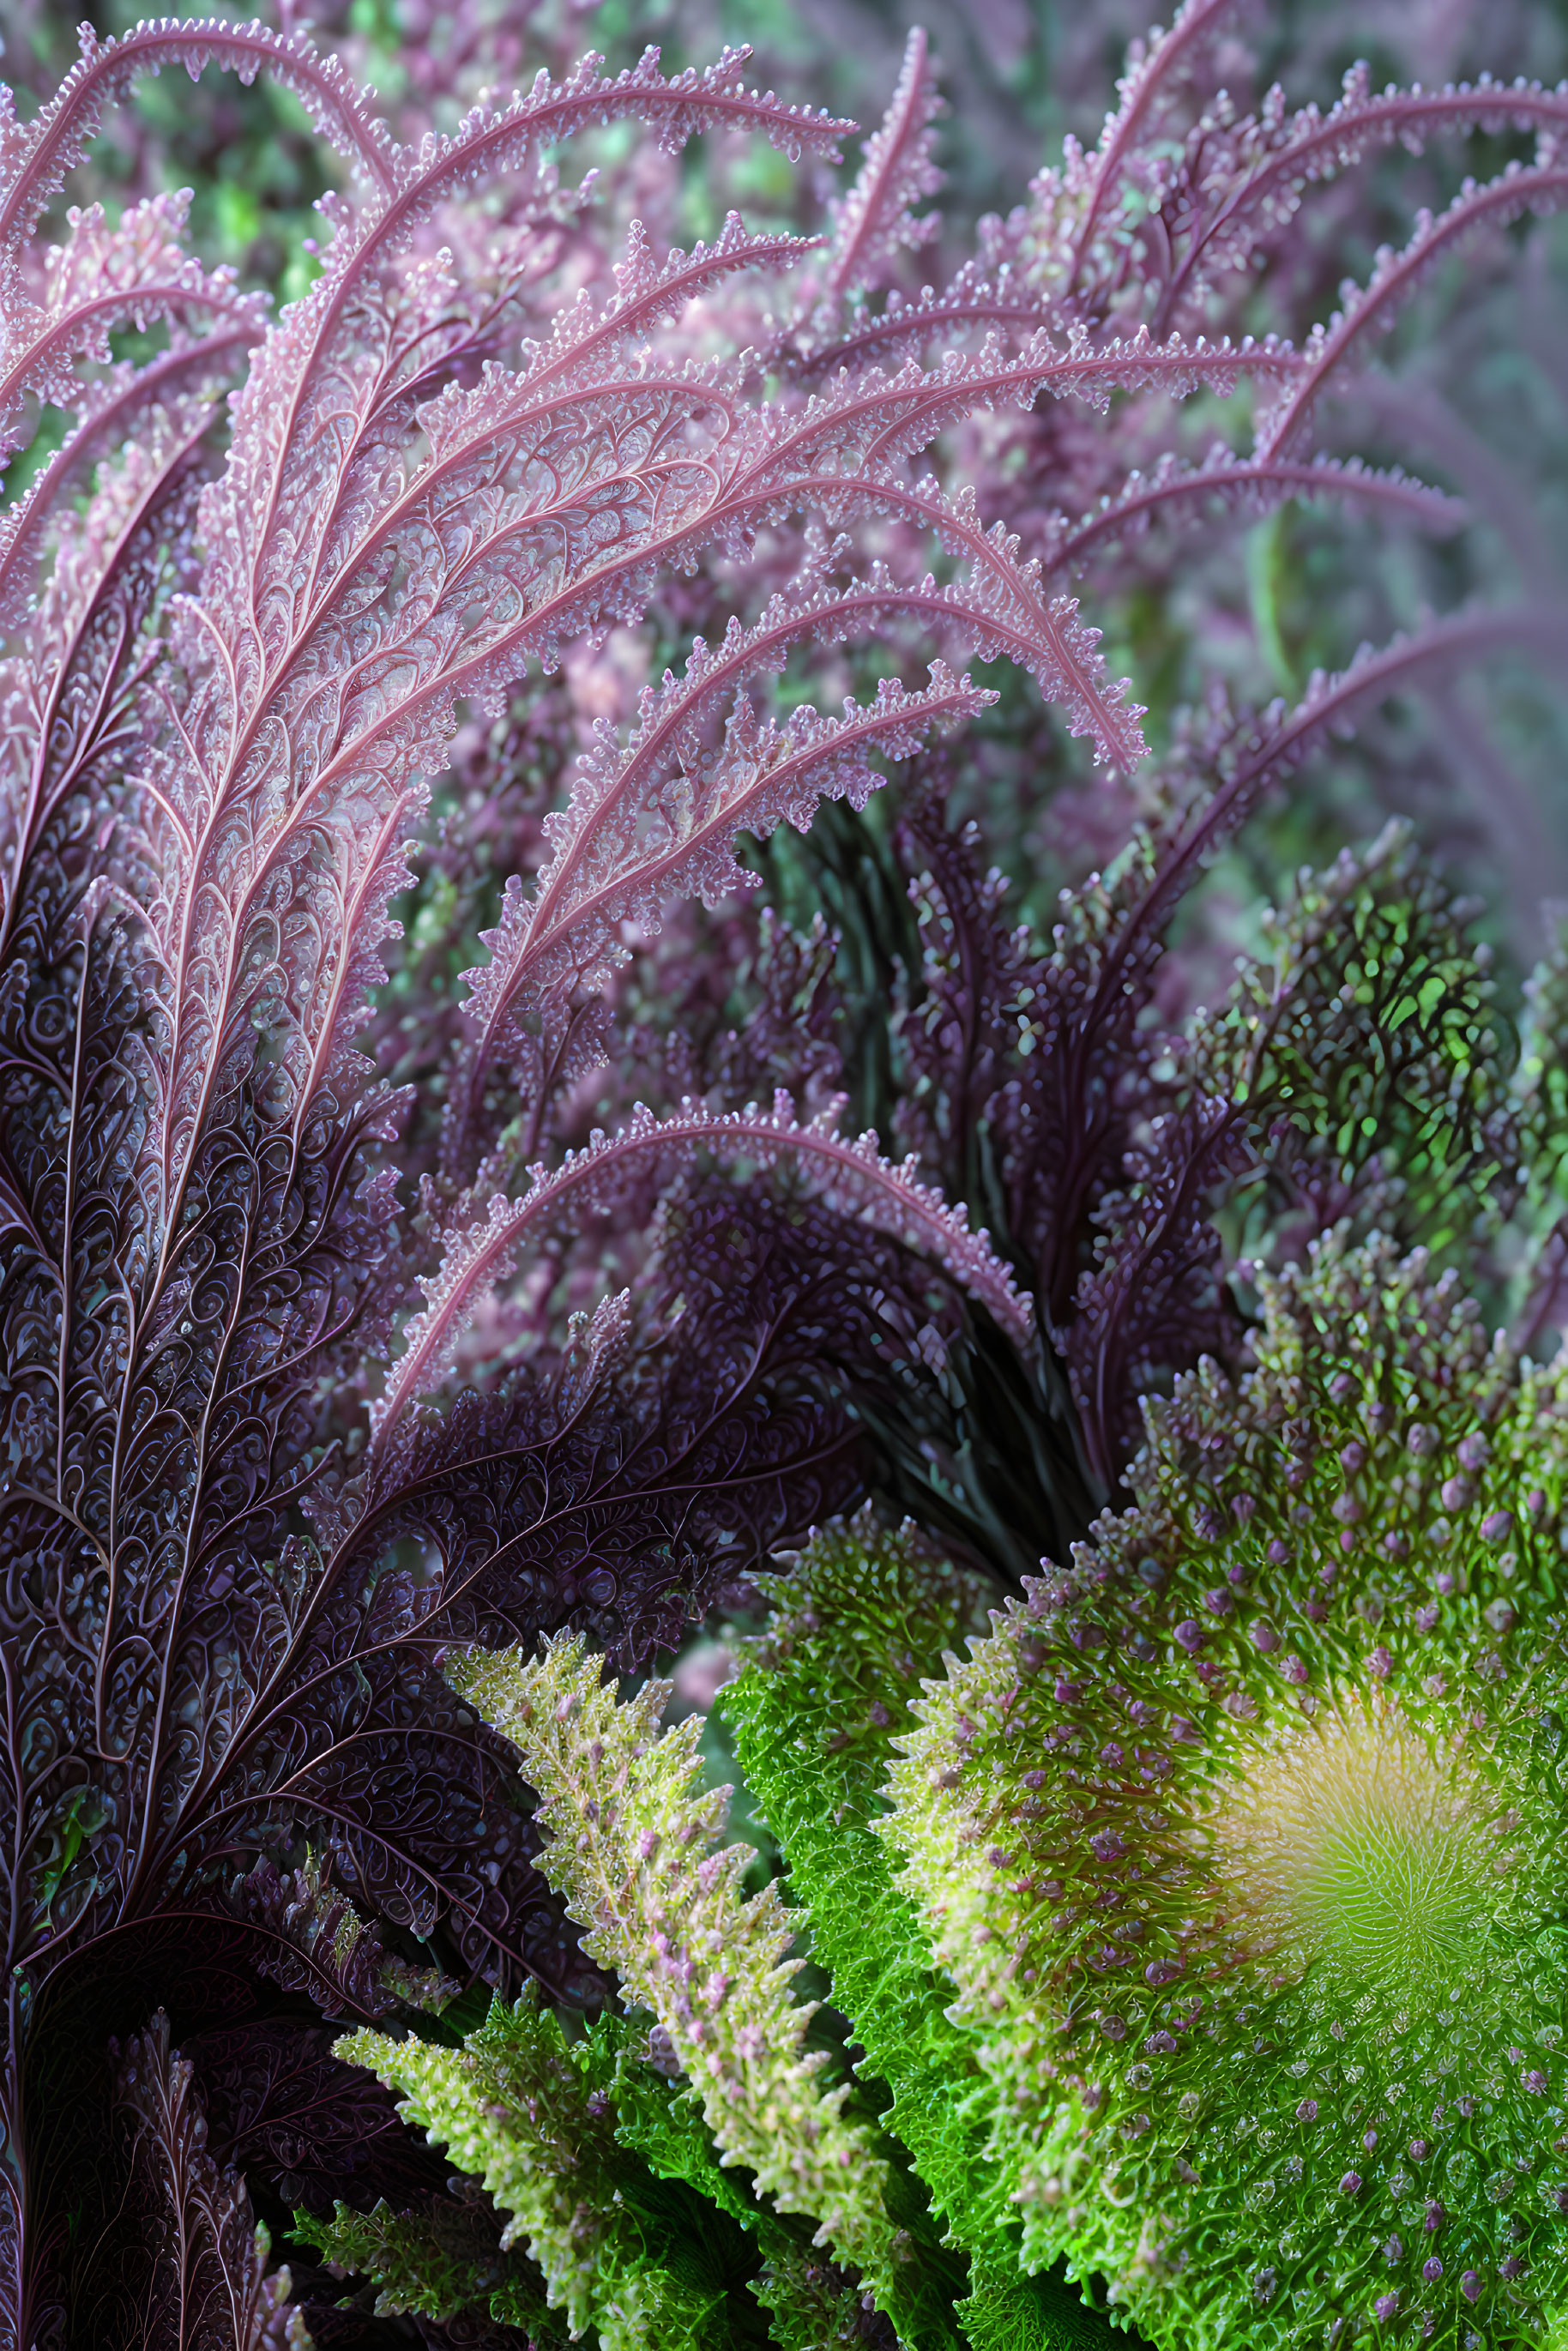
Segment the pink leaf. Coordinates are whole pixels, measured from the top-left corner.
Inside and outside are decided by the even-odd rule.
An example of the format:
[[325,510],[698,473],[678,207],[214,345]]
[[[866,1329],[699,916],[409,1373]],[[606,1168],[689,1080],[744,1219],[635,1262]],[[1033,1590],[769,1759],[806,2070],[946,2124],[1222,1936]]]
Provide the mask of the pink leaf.
[[16,288],[0,311],[0,455],[16,444],[14,424],[28,395],[58,407],[79,408],[93,397],[75,371],[78,361],[109,362],[110,330],[129,325],[142,329],[153,321],[210,319],[220,330],[253,341],[261,334],[266,305],[261,297],[239,295],[234,270],[226,265],[208,273],[183,246],[188,193],[156,195],[126,208],[114,228],[108,225],[101,206],[70,210],[68,239],[46,254],[39,301],[26,299]]
[[183,65],[193,79],[209,63],[223,66],[248,83],[265,65],[303,101],[316,129],[371,180],[385,188],[392,179],[390,138],[338,59],[321,57],[302,34],[279,35],[258,23],[167,18],[141,24],[123,36],[102,44],[88,25],[81,28],[81,56],[53,99],[25,126],[11,115],[0,123],[0,251],[27,235],[99,128],[105,107],[124,99],[141,72],[159,73],[165,64]]
[[935,214],[915,219],[911,207],[940,188],[944,176],[933,160],[934,123],[946,111],[927,55],[926,35],[916,26],[908,37],[898,85],[883,124],[867,142],[862,170],[847,198],[831,207],[834,233],[826,279],[828,300],[836,306],[851,294],[881,285],[902,250],[916,250],[930,241],[939,225]]
[[1249,515],[1264,515],[1291,498],[1334,498],[1396,514],[1431,528],[1453,530],[1467,518],[1462,502],[1395,470],[1376,470],[1356,460],[1244,458],[1221,446],[1199,465],[1185,465],[1168,453],[1150,474],[1133,473],[1121,493],[1076,523],[1058,517],[1047,565],[1052,573],[1078,569],[1103,549],[1133,540],[1153,522],[1219,504]]
[[438,1387],[479,1304],[512,1270],[526,1241],[540,1238],[567,1210],[576,1225],[613,1201],[631,1173],[645,1176],[650,1165],[678,1166],[702,1150],[768,1167],[789,1165],[830,1204],[936,1258],[951,1276],[987,1307],[1021,1346],[1031,1331],[1030,1307],[981,1232],[971,1232],[965,1215],[915,1178],[911,1162],[894,1164],[879,1155],[873,1134],[851,1141],[838,1136],[831,1113],[800,1125],[788,1095],[779,1094],[770,1113],[719,1113],[694,1102],[662,1122],[639,1105],[626,1127],[609,1137],[601,1134],[556,1169],[534,1168],[529,1191],[519,1199],[492,1198],[486,1217],[447,1235],[439,1273],[423,1283],[427,1305],[404,1329],[402,1353],[393,1364],[382,1395],[371,1407],[372,1447],[382,1453],[409,1409]]
[[1346,288],[1345,308],[1313,334],[1304,350],[1301,375],[1259,420],[1256,452],[1260,459],[1286,454],[1305,430],[1318,398],[1363,335],[1388,331],[1400,304],[1410,298],[1446,252],[1487,225],[1503,225],[1528,211],[1547,214],[1568,204],[1568,163],[1531,168],[1511,163],[1499,177],[1482,186],[1469,180],[1443,214],[1420,214],[1416,234],[1403,250],[1382,249],[1365,289]]

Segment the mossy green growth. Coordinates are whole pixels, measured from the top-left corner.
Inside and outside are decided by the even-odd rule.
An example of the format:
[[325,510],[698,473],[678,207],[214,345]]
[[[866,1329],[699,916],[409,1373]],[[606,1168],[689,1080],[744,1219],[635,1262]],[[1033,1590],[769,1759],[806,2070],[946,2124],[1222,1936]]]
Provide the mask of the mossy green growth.
[[987,2158],[993,2097],[970,2035],[947,2017],[953,1986],[936,1970],[917,1909],[894,1882],[890,1852],[872,1825],[885,1808],[882,1787],[912,1699],[956,1644],[986,1628],[991,1589],[981,1577],[947,1562],[909,1526],[886,1531],[870,1512],[823,1530],[759,1585],[773,1608],[767,1632],[750,1644],[745,1670],[719,1697],[747,1784],[788,1856],[790,1887],[809,1910],[813,1957],[831,1973],[834,2003],[852,2020],[862,2078],[893,2093],[882,2122],[910,2156],[931,2202],[928,2221],[946,2225],[946,2242],[968,2257],[968,2293],[953,2305],[943,2294],[942,2262],[923,2245],[915,2267],[932,2290],[909,2296],[900,2334],[926,2344],[967,2340],[977,2351],[1060,2351],[1113,2339],[1105,2319],[1058,2280],[1021,2273],[1022,2225],[1001,2168]]
[[415,2313],[441,2323],[479,2315],[524,2332],[538,2351],[557,2351],[567,2340],[565,2326],[553,2324],[538,2270],[518,2248],[501,2251],[493,2217],[469,2204],[455,2201],[426,2211],[396,2211],[383,2200],[366,2214],[338,2201],[330,2220],[303,2210],[294,2215],[292,2234],[340,2269],[371,2282],[375,2291],[373,2314],[382,2316]]
[[1026,2262],[1107,2276],[1112,2297],[1164,2351],[1276,2351],[1362,2340],[1469,2351],[1557,2342],[1568,2291],[1568,1677],[1562,1602],[1568,1373],[1527,1373],[1487,1337],[1456,1282],[1377,1243],[1319,1248],[1309,1268],[1266,1283],[1257,1368],[1234,1389],[1207,1368],[1152,1412],[1131,1511],[1100,1521],[1066,1573],[1038,1582],[921,1699],[893,1773],[894,1809],[877,1824],[957,1998],[950,2011],[992,2086],[991,2158],[1023,2210]]
[[881,1783],[923,1670],[935,1671],[950,1645],[985,1625],[986,1586],[934,1556],[909,1528],[884,1535],[870,1518],[828,1529],[786,1562],[788,1573],[760,1579],[774,1613],[742,1676],[720,1693],[719,1708],[733,1729],[741,1772],[789,1858],[789,1883],[810,1916],[812,1954],[831,1975],[834,2002],[852,2021],[865,2058],[859,2071],[886,2082],[895,2095],[883,2121],[915,2157],[938,2214],[984,2241],[1011,2218],[981,2159],[989,2094],[970,2047],[944,2016],[951,1991],[935,1972],[916,1911],[894,1885],[887,1851],[870,1826],[883,1808]]
[[1372,1224],[1444,1254],[1461,1253],[1511,1197],[1522,1149],[1520,1096],[1508,1081],[1517,1046],[1490,975],[1491,954],[1468,935],[1475,909],[1426,865],[1408,825],[1395,820],[1360,852],[1346,849],[1322,872],[1303,867],[1278,907],[1260,915],[1261,956],[1239,959],[1236,980],[1217,1010],[1195,1014],[1186,1048],[1190,1078],[1201,1097],[1228,1100],[1243,1110],[1260,1146],[1258,1165],[1227,1211],[1249,1249],[1299,1230],[1303,1201],[1338,1196],[1364,1237]]
[[770,2339],[758,2291],[764,2255],[791,2259],[798,2241],[778,2224],[756,2244],[747,2236],[747,2199],[723,2175],[696,2111],[638,2056],[647,2039],[621,2018],[603,2018],[574,2033],[529,1997],[513,2005],[497,1997],[486,2022],[457,2048],[363,2030],[338,2042],[340,2056],[370,2068],[400,2095],[400,2111],[472,2179],[476,2206],[501,2216],[501,2231],[465,2229],[463,2205],[423,2212],[357,2214],[340,2205],[330,2223],[297,2216],[296,2230],[327,2257],[374,2282],[382,2312],[414,2311],[438,2320],[476,2314],[526,2330],[541,2345],[592,2334],[601,2351],[761,2351]]

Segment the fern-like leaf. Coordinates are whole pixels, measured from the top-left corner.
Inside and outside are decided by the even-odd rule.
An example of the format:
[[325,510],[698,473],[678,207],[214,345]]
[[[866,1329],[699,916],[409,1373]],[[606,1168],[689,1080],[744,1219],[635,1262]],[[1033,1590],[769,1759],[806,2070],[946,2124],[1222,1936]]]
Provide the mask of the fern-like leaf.
[[801,2051],[810,2011],[790,2001],[788,1981],[800,1963],[784,1959],[796,1928],[772,1885],[743,1903],[736,1890],[749,1849],[720,1845],[726,1797],[695,1795],[695,1723],[658,1729],[668,1686],[654,1682],[623,1703],[577,1640],[559,1640],[536,1659],[472,1652],[446,1668],[459,1691],[517,1748],[523,1771],[540,1794],[540,1820],[554,1833],[542,1863],[584,1928],[589,1954],[616,1970],[628,1999],[651,2011],[691,2082],[725,2161],[745,2164],[781,2211],[811,2215],[820,2242],[830,2244],[873,2279],[885,2279],[895,2252],[884,2199],[883,2171],[860,2127],[842,2113],[848,2085],[824,2092],[817,2082],[825,2053]]

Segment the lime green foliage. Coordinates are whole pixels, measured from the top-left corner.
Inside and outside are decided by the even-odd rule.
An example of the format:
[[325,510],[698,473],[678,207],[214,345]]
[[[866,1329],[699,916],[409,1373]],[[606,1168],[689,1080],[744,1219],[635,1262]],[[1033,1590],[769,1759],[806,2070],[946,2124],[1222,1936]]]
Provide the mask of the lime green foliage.
[[702,2118],[700,2100],[689,2086],[678,2086],[646,2061],[648,2043],[637,2035],[624,2052],[613,2084],[617,2142],[639,2157],[656,2179],[683,2184],[725,2221],[734,2223],[754,2240],[764,2266],[756,2277],[747,2273],[753,2296],[767,2303],[766,2278],[808,2259],[810,2220],[787,2220],[758,2199],[748,2174],[722,2163],[712,2136]]
[[1522,1372],[1450,1278],[1378,1244],[1321,1247],[1309,1267],[1266,1284],[1257,1369],[1233,1389],[1209,1366],[1153,1409],[1132,1511],[1100,1521],[1067,1574],[1037,1583],[920,1701],[894,1771],[884,1835],[957,1999],[951,2010],[993,2088],[991,2155],[1022,2204],[1030,2266],[1066,2254],[1168,2351],[1274,2351],[1358,2336],[1452,2346],[1541,2345],[1568,2293],[1568,1682],[1561,1611],[1568,1374]]
[[525,2000],[515,2010],[497,1999],[486,2023],[458,2049],[361,2032],[338,2043],[339,2055],[371,2067],[403,2095],[402,2110],[471,2176],[468,2199],[420,2211],[355,2213],[340,2203],[329,2222],[297,2213],[294,2231],[325,2258],[373,2282],[378,2314],[413,2311],[440,2321],[478,2314],[525,2330],[539,2349],[591,2333],[603,2351],[810,2351],[835,2341],[861,2341],[862,2287],[809,2247],[810,2224],[783,2220],[758,2199],[746,2174],[723,2165],[693,2095],[650,2064],[648,2035],[612,2017],[575,2036]]
[[893,1883],[887,1853],[869,1825],[882,1808],[880,1783],[922,1670],[936,1670],[944,1650],[985,1622],[981,1582],[933,1558],[910,1528],[883,1535],[869,1516],[820,1534],[790,1563],[792,1573],[761,1580],[775,1614],[745,1673],[721,1694],[720,1709],[733,1727],[743,1776],[789,1855],[790,1884],[810,1912],[814,1957],[831,1972],[835,2002],[851,2017],[865,2058],[860,2071],[888,2083],[895,2098],[883,2121],[913,2155],[937,2213],[967,2248],[988,2244],[1011,2219],[981,2160],[987,2088],[966,2041],[943,2014],[951,1992],[934,1974],[918,1917]]
[[859,2295],[818,2258],[798,2252],[770,2261],[756,2286],[757,2296],[769,2314],[771,2340],[779,2351],[852,2351],[863,2341]]
[[1016,2272],[977,2273],[970,2296],[957,2309],[972,2351],[1110,2351],[1129,2342],[1119,2314],[1114,2323],[1055,2273],[1022,2278]]
[[519,2250],[501,2251],[497,2229],[485,2214],[465,2204],[434,2204],[428,2212],[396,2213],[382,2201],[367,2215],[339,2202],[329,2221],[306,2212],[295,2213],[292,2233],[325,2260],[373,2281],[378,2290],[373,2306],[376,2316],[414,2312],[442,2322],[474,2312],[526,2331],[540,2351],[564,2339],[549,2316],[539,2273]]
[[[601,2020],[580,2038],[568,2038],[558,2018],[525,1999],[513,2007],[497,1998],[486,2022],[458,2048],[361,2032],[339,2042],[339,2055],[369,2067],[401,2095],[401,2111],[478,2183],[507,2221],[497,2244],[452,2240],[452,2215],[354,2215],[340,2206],[332,2224],[297,2223],[332,2259],[375,2280],[385,2310],[413,2309],[440,2319],[476,2304],[494,2319],[538,2332],[544,2304],[560,2313],[573,2338],[593,2328],[601,2351],[741,2351],[766,2339],[755,2298],[745,2289],[759,2263],[728,2208],[710,2191],[718,2166],[695,2118],[667,2113],[662,2130],[650,2126],[650,2109],[682,2105],[668,2086],[632,2058],[631,2030],[617,2019]],[[639,2137],[675,2162],[650,2167],[634,2146]],[[619,2129],[623,2095],[632,2109],[633,2128]]]
[[594,2273],[622,2267],[614,2240],[616,2215],[581,2194],[581,2181],[601,2173],[613,2154],[613,2125],[591,2105],[613,2072],[613,2057],[602,2043],[590,2043],[587,2062],[579,2063],[556,2018],[526,2001],[510,2009],[497,2000],[485,2026],[458,2051],[414,2038],[399,2041],[368,2030],[346,2036],[336,2045],[339,2056],[373,2070],[399,2096],[403,2116],[444,2148],[456,2167],[478,2179],[507,2220],[501,2249],[521,2242],[543,2275],[551,2305],[563,2310],[574,2335],[597,2317]]
[[[831,1973],[834,2002],[850,2016],[864,2057],[858,2070],[894,2092],[883,2122],[910,2153],[949,2241],[971,2256],[971,2290],[956,2314],[975,2351],[1051,2351],[1107,2339],[1104,2321],[1051,2279],[1024,2279],[1019,2267],[1022,2231],[1001,2170],[986,2158],[993,2099],[970,2037],[946,2015],[953,1987],[936,1972],[922,1924],[907,1896],[894,1884],[888,1848],[871,1825],[884,1809],[881,1788],[912,1698],[954,1645],[985,1626],[988,1587],[977,1576],[942,1562],[910,1527],[886,1532],[869,1513],[818,1533],[781,1575],[760,1580],[774,1613],[742,1676],[720,1696],[746,1781],[788,1853],[791,1884],[811,1912],[813,1956]],[[906,2289],[899,2313],[901,2335],[935,2342],[958,2340],[936,2297]]]
[[720,1847],[728,1792],[697,1793],[699,1722],[659,1729],[669,1686],[653,1682],[624,1703],[579,1638],[557,1640],[531,1661],[521,1652],[472,1653],[446,1668],[455,1688],[517,1748],[525,1777],[539,1794],[538,1820],[552,1832],[540,1865],[587,1932],[584,1950],[617,1973],[628,2001],[649,2011],[702,2102],[703,2114],[726,2162],[745,2165],[781,2211],[811,2216],[818,2239],[888,2290],[903,2249],[885,2202],[886,2171],[863,2129],[842,2113],[849,2085],[824,2091],[817,2080],[828,2053],[802,2048],[811,2009],[790,1999],[789,1980],[801,1962],[783,1959],[798,1928],[773,1886],[742,1902],[736,1883],[752,1855],[747,1846]]

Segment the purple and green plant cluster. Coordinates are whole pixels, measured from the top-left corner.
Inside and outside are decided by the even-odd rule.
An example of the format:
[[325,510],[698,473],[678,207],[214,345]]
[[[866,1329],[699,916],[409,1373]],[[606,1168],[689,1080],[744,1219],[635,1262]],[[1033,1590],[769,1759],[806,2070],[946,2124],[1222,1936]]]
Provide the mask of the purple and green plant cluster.
[[1185,0],[1166,27],[990,0],[911,28],[879,4],[758,11],[759,60],[689,6],[361,3],[340,19],[99,21],[69,64],[53,13],[15,0],[0,114],[0,2351],[1070,2351],[1125,2337],[1161,2351],[1568,2351],[1568,970],[1564,574],[1568,22],[1552,6],[1364,13]]

